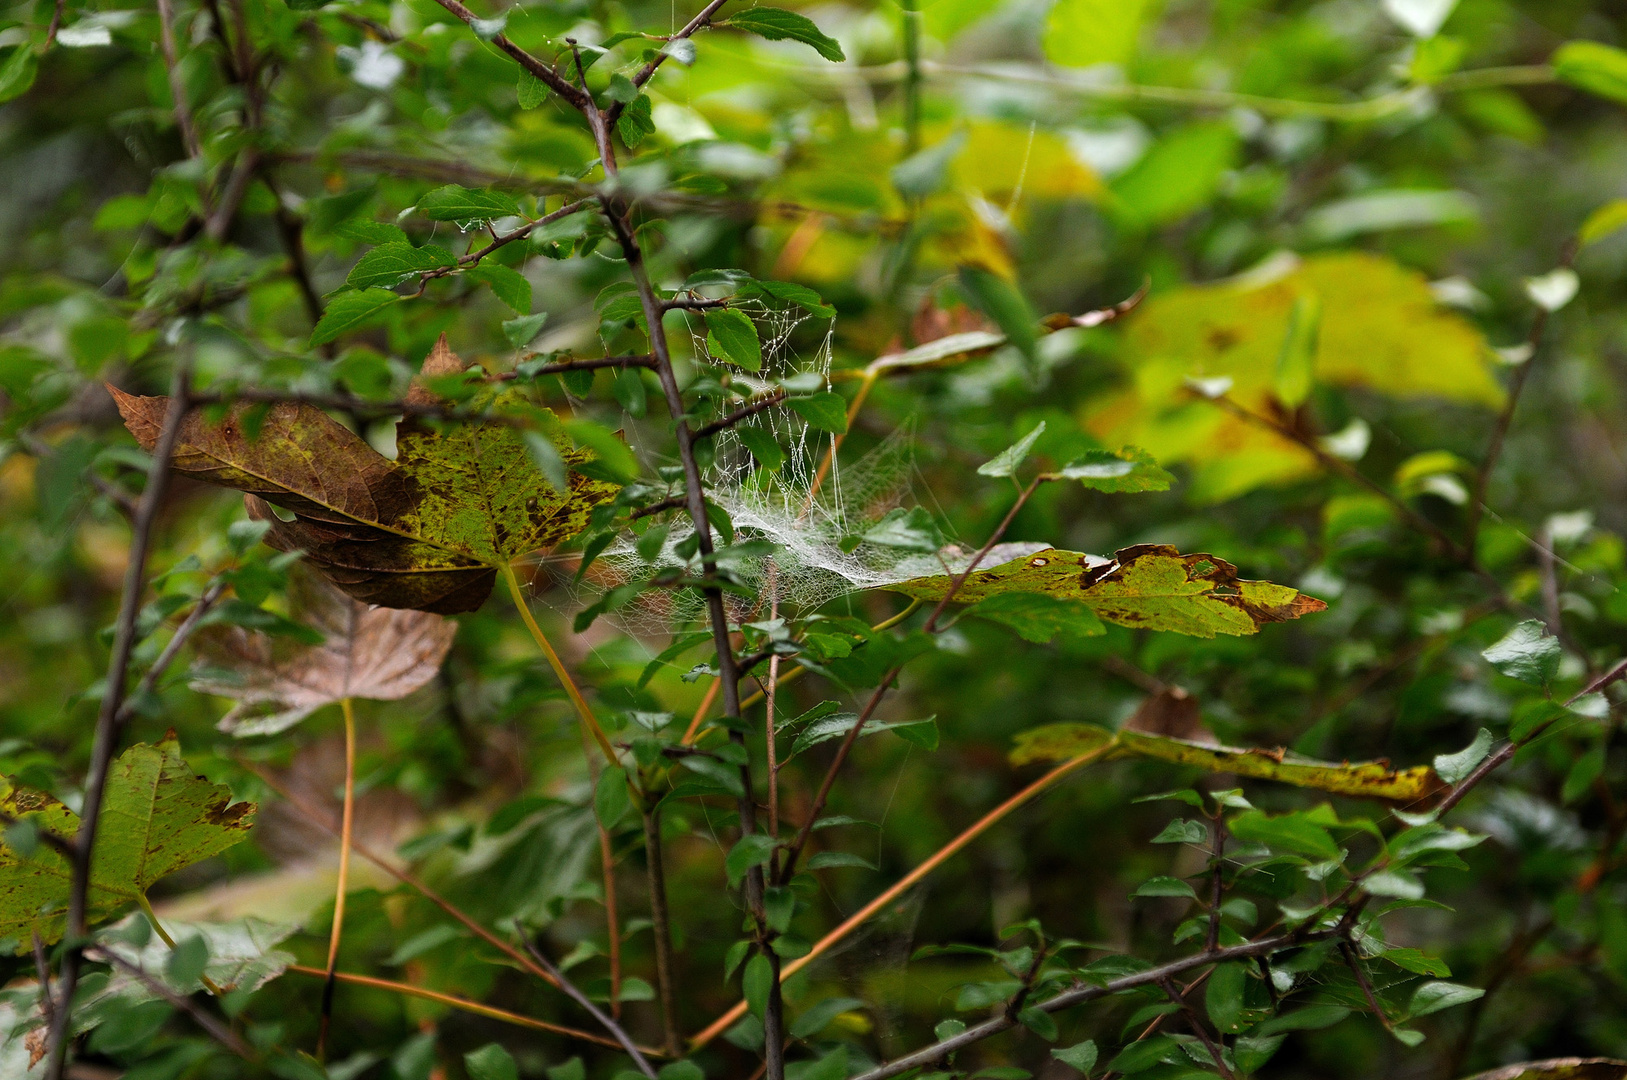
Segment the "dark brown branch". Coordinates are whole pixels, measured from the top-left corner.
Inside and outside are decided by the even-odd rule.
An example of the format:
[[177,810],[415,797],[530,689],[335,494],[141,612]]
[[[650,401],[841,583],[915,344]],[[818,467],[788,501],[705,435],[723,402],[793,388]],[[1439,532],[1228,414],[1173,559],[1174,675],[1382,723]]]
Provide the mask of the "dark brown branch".
[[780,387],[725,417],[697,428],[694,437],[698,440],[731,428],[742,421],[783,402],[786,397],[785,389]]
[[647,808],[642,812],[654,941],[658,995],[661,1003],[664,1050],[675,1059],[683,1054],[678,1027],[671,923],[667,903],[664,863],[658,808]]
[[[515,60],[527,71],[578,110],[594,107],[586,92],[578,89],[559,75],[552,67],[513,43],[505,34],[499,33],[490,39],[491,43]],[[477,18],[471,10],[457,0],[435,0],[439,5],[472,28]]]
[[674,495],[633,511],[629,516],[629,520],[637,520],[669,510],[686,507],[687,499],[685,495]]
[[[695,17],[668,40],[673,41],[686,39],[710,24],[711,18],[727,0],[711,0]],[[650,60],[632,78],[633,85],[640,88],[647,84],[669,54],[663,50]],[[615,102],[607,113],[607,121],[613,126],[625,107],[625,103]]]
[[71,1005],[83,956],[83,943],[88,927],[88,900],[92,859],[109,772],[122,732],[121,713],[125,698],[126,681],[136,640],[136,625],[146,584],[146,565],[182,421],[189,409],[190,359],[184,349],[177,357],[171,399],[154,450],[145,488],[138,506],[112,648],[84,791],[80,826],[74,841],[73,873],[66,919],[67,948],[62,957],[59,981],[61,1006],[50,1032],[46,1075],[49,1080],[62,1080],[71,1026]]
[[[1145,986],[1156,986],[1161,982],[1197,968],[1236,959],[1251,959],[1294,947],[1334,938],[1337,931],[1329,929],[1303,933],[1291,932],[1210,952],[1199,953],[1098,985],[1081,986],[1058,994],[1032,1007],[1051,1013],[1104,997]],[[1017,1022],[1003,1014],[951,1037],[867,1071],[851,1080],[885,1080],[916,1068],[927,1066],[949,1054],[1015,1027]]]
[[495,236],[492,243],[481,249],[458,257],[456,267],[445,267],[425,272],[422,277],[425,281],[449,275],[464,267],[477,264],[484,258],[502,247],[528,236],[536,229],[580,211],[595,200],[589,198],[583,198],[570,203],[557,210],[501,236]]
[[651,1080],[657,1080],[657,1074],[644,1055],[618,1022],[600,1009],[566,978],[558,968],[532,940],[525,938],[525,948],[540,967],[547,971],[562,991],[592,1016],[616,1041],[633,1060],[641,1072]]
[[[1222,1050],[1216,1043],[1194,1008],[1168,976],[1158,981],[1159,987],[1173,1003],[1179,1007],[1189,1026],[1202,1042],[1213,1060],[1217,1070],[1224,1080],[1233,1080],[1233,1074],[1226,1064]],[[1215,951],[1211,945],[1209,951]]]
[[[1538,304],[1526,341],[1529,354],[1513,373],[1504,406],[1495,423],[1486,453],[1476,473],[1465,528],[1465,546],[1473,552],[1482,520],[1491,475],[1499,458],[1524,388],[1535,365],[1538,350],[1551,313],[1546,307]],[[1573,238],[1561,251],[1559,268],[1569,269],[1580,247]]]

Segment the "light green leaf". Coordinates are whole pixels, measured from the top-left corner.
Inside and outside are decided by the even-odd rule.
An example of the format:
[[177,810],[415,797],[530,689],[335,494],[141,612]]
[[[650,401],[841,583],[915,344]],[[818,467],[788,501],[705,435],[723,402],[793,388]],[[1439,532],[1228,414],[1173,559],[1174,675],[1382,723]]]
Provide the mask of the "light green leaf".
[[549,92],[548,86],[522,67],[519,71],[516,90],[519,107],[525,110],[535,109],[545,101]]
[[623,110],[617,121],[616,132],[629,149],[635,149],[650,135],[655,133],[656,129],[653,119],[653,107],[649,95],[641,93],[629,104]]
[[0,103],[17,98],[31,88],[37,75],[37,60],[31,43],[25,42],[16,46],[0,65]]
[[1086,1040],[1069,1047],[1053,1049],[1050,1054],[1058,1060],[1087,1076],[1095,1065],[1098,1058],[1098,1049],[1093,1040]]
[[547,311],[532,315],[524,315],[502,322],[502,328],[505,336],[516,349],[522,349],[533,341],[541,331],[549,317]]
[[1045,421],[1041,421],[1035,428],[994,458],[980,466],[977,471],[981,475],[992,477],[1011,477],[1023,462],[1046,427]]
[[934,554],[943,544],[944,538],[929,511],[922,507],[898,508],[891,510],[862,534],[862,540],[866,543],[924,554]]
[[826,851],[813,855],[807,862],[807,868],[811,870],[842,867],[853,867],[871,870],[877,869],[873,864],[857,855],[845,852]]
[[382,288],[368,288],[360,291],[344,293],[331,299],[322,317],[314,328],[309,343],[312,348],[331,342],[366,323],[382,310],[400,300],[397,294]]
[[1559,640],[1549,632],[1542,621],[1533,619],[1519,622],[1497,642],[1482,652],[1482,656],[1503,675],[1536,686],[1545,686],[1557,672],[1562,650]]
[[786,460],[785,453],[778,440],[770,430],[748,426],[739,426],[734,429],[736,435],[762,467],[771,472],[779,470]]
[[1586,247],[1604,240],[1627,225],[1627,199],[1614,199],[1598,208],[1591,213],[1578,231],[1579,246]]
[[1494,740],[1492,733],[1482,727],[1469,747],[1457,753],[1435,756],[1433,763],[1436,773],[1448,784],[1455,785],[1470,775],[1477,766],[1489,756]]
[[1045,55],[1051,62],[1068,67],[1086,67],[1101,63],[1126,64],[1134,53],[1148,0],[1058,0],[1051,7],[1046,19],[1043,41]]
[[1444,981],[1430,981],[1422,984],[1414,991],[1409,1007],[1409,1016],[1414,1019],[1479,999],[1485,994],[1485,990]]
[[1132,897],[1176,897],[1196,900],[1196,894],[1188,883],[1179,879],[1167,876],[1158,876],[1145,881],[1132,893]]
[[706,349],[713,359],[733,364],[751,372],[760,371],[762,366],[762,350],[756,326],[748,316],[736,309],[725,308],[705,312],[705,323],[707,328]]
[[478,264],[464,271],[465,276],[488,284],[498,299],[523,317],[530,312],[532,301],[532,287],[529,280],[516,270],[503,264],[486,261]]
[[782,9],[766,7],[753,7],[736,13],[726,20],[713,25],[730,27],[752,33],[769,40],[793,40],[809,45],[828,61],[841,62],[846,58],[839,43],[822,32],[813,21],[798,13]]
[[1559,47],[1550,59],[1555,76],[1561,81],[1599,96],[1627,104],[1627,51],[1594,41],[1570,41]]
[[1174,482],[1174,476],[1160,466],[1149,453],[1137,447],[1124,447],[1116,451],[1096,450],[1088,452],[1063,467],[1056,475],[1065,479],[1076,480],[1089,489],[1110,493],[1136,493],[1167,490]]
[[454,266],[457,261],[451,253],[433,245],[416,247],[404,242],[391,242],[374,248],[361,257],[345,279],[348,284],[360,291],[376,286],[391,287],[423,271]]
[[725,868],[728,881],[731,887],[736,886],[751,868],[767,863],[778,844],[771,836],[760,833],[751,833],[741,837],[725,857]]
[[1009,592],[988,597],[971,608],[970,614],[997,622],[1010,628],[1025,640],[1038,644],[1047,643],[1059,635],[1068,638],[1098,636],[1105,633],[1105,628],[1090,607],[1082,601],[1051,596],[1041,593]]
[[498,218],[521,215],[521,211],[517,201],[507,193],[491,189],[471,189],[452,184],[432,190],[420,198],[417,204],[417,211],[433,220],[457,222],[466,225],[482,224]]
[[835,434],[844,434],[847,430],[847,403],[841,396],[833,392],[821,392],[806,397],[790,398],[786,405],[805,420],[811,428]]
[[518,1069],[512,1057],[500,1044],[491,1043],[464,1055],[465,1066],[471,1080],[518,1080]]
[[1313,291],[1296,296],[1289,314],[1288,326],[1278,356],[1274,386],[1277,399],[1289,409],[1296,409],[1308,398],[1313,384],[1321,309],[1320,297]]

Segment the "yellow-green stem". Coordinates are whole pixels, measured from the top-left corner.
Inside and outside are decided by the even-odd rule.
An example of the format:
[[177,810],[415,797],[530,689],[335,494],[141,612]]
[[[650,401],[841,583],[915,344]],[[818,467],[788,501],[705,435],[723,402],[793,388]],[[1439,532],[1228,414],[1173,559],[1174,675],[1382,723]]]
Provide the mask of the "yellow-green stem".
[[353,830],[356,739],[355,720],[352,700],[348,697],[341,700],[345,734],[344,782],[340,840],[340,857],[324,988],[321,1003],[321,1014],[317,1050],[318,1060],[325,1058],[327,1033],[330,1026],[338,956],[342,938]]
[[558,655],[549,642],[532,615],[511,564],[503,563],[500,567],[514,604],[526,626],[566,691],[577,711],[581,720],[598,745],[606,760],[613,767],[620,767],[615,751],[586,701]]
[[[156,915],[145,893],[138,893],[137,898],[138,905],[154,931],[168,948],[173,949],[177,947],[174,939],[165,929]],[[212,995],[219,997],[223,993],[222,989],[205,974],[200,974],[200,982]]]

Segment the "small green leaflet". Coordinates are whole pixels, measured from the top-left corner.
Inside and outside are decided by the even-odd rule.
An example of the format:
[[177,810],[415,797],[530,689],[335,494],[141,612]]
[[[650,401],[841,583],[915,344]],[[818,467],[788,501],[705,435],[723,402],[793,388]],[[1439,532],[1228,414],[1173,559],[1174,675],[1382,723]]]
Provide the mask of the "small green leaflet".
[[1046,423],[1042,420],[1034,429],[994,458],[980,466],[976,471],[981,475],[992,477],[1011,477],[1026,458],[1034,444],[1046,429]]
[[506,193],[490,189],[470,189],[457,185],[446,185],[426,193],[418,202],[416,210],[432,220],[457,222],[465,224],[484,223],[498,218],[521,215],[521,211],[517,201]]
[[734,429],[736,435],[762,467],[770,472],[777,471],[784,464],[786,457],[784,450],[772,432],[764,429],[746,426],[741,426]]
[[1570,41],[1556,50],[1551,59],[1555,77],[1560,81],[1602,97],[1627,103],[1627,52],[1609,45],[1591,41]]
[[309,344],[313,347],[326,344],[363,325],[385,308],[399,300],[398,295],[384,288],[368,288],[359,291],[343,293],[331,299],[323,316],[313,330]]
[[519,107],[525,110],[535,109],[545,101],[549,92],[547,86],[522,67],[519,71],[516,90]]
[[376,247],[361,257],[346,278],[346,283],[359,290],[380,286],[389,288],[423,271],[456,266],[456,259],[450,252],[433,245],[415,247],[405,242],[389,242]]
[[1469,747],[1457,753],[1436,756],[1433,761],[1435,771],[1446,783],[1455,785],[1470,775],[1477,766],[1489,756],[1494,742],[1491,732],[1482,727]]
[[512,1057],[500,1044],[492,1043],[464,1055],[467,1072],[472,1080],[518,1080],[518,1069]]
[[652,117],[652,100],[645,94],[638,94],[624,109],[616,124],[616,132],[629,149],[636,149],[646,138],[657,130]]
[[1059,478],[1078,481],[1083,487],[1108,493],[1136,493],[1168,490],[1175,480],[1172,474],[1160,467],[1150,454],[1136,447],[1124,447],[1117,451],[1093,450],[1072,461],[1055,474]]
[[1034,357],[1038,339],[1037,318],[1026,300],[1014,284],[995,274],[979,267],[963,266],[959,274],[960,285],[972,303],[990,317],[1006,335],[1009,343],[1015,346],[1031,361]]
[[522,349],[533,341],[541,331],[548,318],[548,313],[545,312],[533,315],[523,315],[514,319],[503,321],[502,328],[505,336],[516,349]]
[[1556,674],[1562,651],[1559,640],[1548,632],[1546,625],[1540,620],[1532,619],[1519,622],[1495,644],[1483,651],[1482,656],[1503,675],[1539,687],[1547,684]]
[[[156,745],[136,744],[118,758],[109,775],[93,866],[90,908],[92,919],[103,919],[145,893],[156,881],[177,870],[225,851],[246,837],[256,809],[252,803],[232,803],[229,789],[192,775],[173,739]],[[0,936],[26,942],[36,930],[48,944],[62,937],[72,874],[69,864],[53,847],[39,842],[26,854],[7,843],[0,843]],[[39,830],[70,842],[79,830],[79,816],[49,795],[0,780],[0,807],[8,816],[33,823]]]
[[830,318],[835,316],[836,309],[824,303],[818,293],[807,287],[796,283],[775,281],[753,281],[741,288],[741,295],[746,296],[762,295],[800,306],[817,317]]
[[1055,1049],[1051,1051],[1052,1056],[1081,1073],[1088,1075],[1098,1059],[1098,1049],[1093,1040],[1085,1041],[1066,1048]]
[[858,537],[865,543],[928,555],[935,553],[943,546],[944,538],[930,512],[921,506],[908,509],[894,508]]
[[793,40],[809,45],[828,61],[841,62],[846,59],[840,43],[826,35],[807,17],[797,13],[778,8],[754,7],[738,13],[715,25],[739,29],[770,40]]
[[759,372],[762,366],[761,345],[756,327],[750,318],[736,309],[725,308],[706,312],[705,321],[707,327],[706,346],[708,352],[714,359],[735,365],[751,372]]
[[530,311],[532,300],[532,286],[524,276],[512,268],[498,263],[482,262],[465,271],[465,276],[488,284],[497,298],[521,316],[527,315]]
[[847,403],[840,395],[833,392],[822,392],[807,397],[793,398],[787,401],[787,406],[805,420],[811,427],[833,434],[844,434],[847,430]]
[[777,842],[773,838],[761,833],[743,835],[725,857],[725,868],[730,887],[736,886],[750,869],[767,862],[777,846]]
[[1273,389],[1278,400],[1290,409],[1298,408],[1309,396],[1313,383],[1321,314],[1321,299],[1315,292],[1306,292],[1296,297],[1290,310],[1288,325],[1279,353]]
[[32,45],[26,42],[15,47],[4,61],[0,63],[0,102],[10,101],[24,93],[33,85],[37,72],[37,62]]

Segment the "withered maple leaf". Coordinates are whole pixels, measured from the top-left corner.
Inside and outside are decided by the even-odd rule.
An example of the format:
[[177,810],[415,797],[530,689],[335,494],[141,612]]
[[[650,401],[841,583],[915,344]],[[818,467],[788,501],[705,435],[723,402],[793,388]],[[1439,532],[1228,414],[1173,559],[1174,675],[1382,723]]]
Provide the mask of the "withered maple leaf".
[[313,573],[295,570],[289,588],[291,616],[320,630],[326,639],[317,646],[236,626],[214,626],[197,635],[197,648],[203,662],[190,681],[194,690],[236,699],[239,703],[218,723],[221,730],[240,736],[274,734],[292,726],[317,709],[350,697],[393,701],[413,693],[434,678],[451,645],[457,624],[432,613],[370,606],[352,599]]
[[[318,408],[304,403],[278,403],[266,410],[253,439],[244,428],[252,403],[234,403],[219,420],[196,408],[184,417],[172,467],[193,479],[242,490],[251,518],[270,523],[265,542],[281,551],[297,551],[350,596],[369,604],[450,614],[474,610],[486,600],[501,564],[538,549],[552,547],[582,530],[594,508],[614,497],[616,487],[574,472],[590,455],[573,447],[545,409],[531,405],[521,388],[487,388],[467,404],[494,413],[528,413],[548,429],[570,472],[566,492],[556,492],[535,466],[517,427],[494,421],[468,421],[437,428],[410,416],[398,425],[398,458],[393,462]],[[159,437],[169,398],[134,396],[110,387],[128,429],[150,451]],[[424,363],[423,376],[450,376],[466,368],[442,336]],[[409,402],[436,400],[422,381],[413,387]]]

